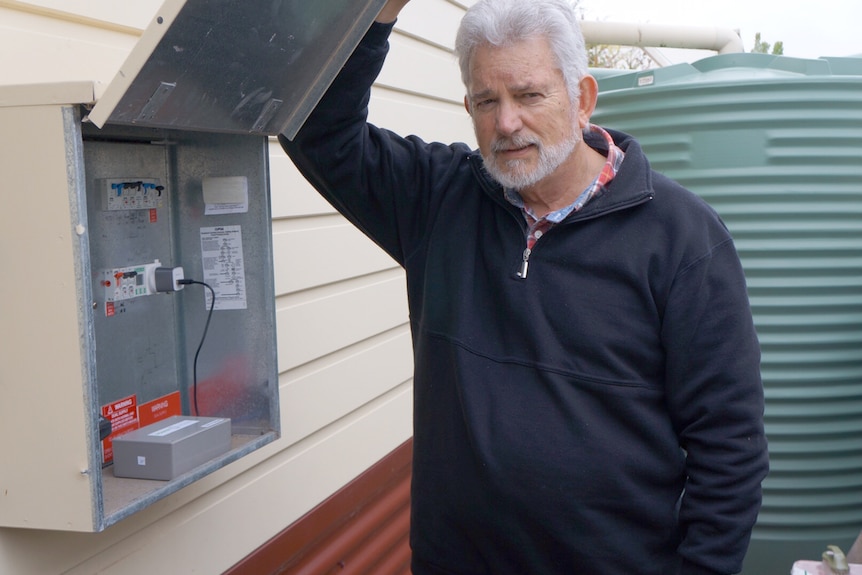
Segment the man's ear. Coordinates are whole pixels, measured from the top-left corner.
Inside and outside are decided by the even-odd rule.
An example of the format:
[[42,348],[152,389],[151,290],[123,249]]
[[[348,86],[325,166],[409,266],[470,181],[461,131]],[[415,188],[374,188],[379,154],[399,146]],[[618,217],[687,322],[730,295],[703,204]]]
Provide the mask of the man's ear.
[[596,107],[598,94],[598,89],[597,82],[593,76],[586,75],[579,81],[580,95],[578,106],[578,117],[580,126],[583,130],[589,123],[591,117]]
[[468,114],[472,116],[471,106],[470,105],[468,97],[465,94],[464,99],[464,105],[466,110]]

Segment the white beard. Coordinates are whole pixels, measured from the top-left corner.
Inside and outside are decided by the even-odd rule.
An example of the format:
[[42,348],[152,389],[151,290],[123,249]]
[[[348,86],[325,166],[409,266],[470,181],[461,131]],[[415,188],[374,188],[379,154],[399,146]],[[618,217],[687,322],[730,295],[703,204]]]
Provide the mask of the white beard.
[[[485,168],[491,176],[505,187],[516,190],[520,190],[531,187],[550,175],[571,155],[581,138],[577,130],[573,130],[571,136],[559,143],[551,146],[545,146],[536,136],[522,136],[516,135],[510,138],[499,138],[492,142],[490,155],[482,155]],[[538,164],[533,170],[529,169],[526,160],[511,160],[503,162],[498,161],[496,152],[508,149],[525,147],[529,145],[536,145],[538,152]]]

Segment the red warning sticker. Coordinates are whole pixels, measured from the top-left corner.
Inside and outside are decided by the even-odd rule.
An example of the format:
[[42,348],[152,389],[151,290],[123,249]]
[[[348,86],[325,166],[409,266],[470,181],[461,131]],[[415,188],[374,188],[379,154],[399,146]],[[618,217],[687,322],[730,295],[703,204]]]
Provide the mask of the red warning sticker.
[[135,394],[103,406],[101,408],[103,416],[111,421],[111,435],[102,442],[103,452],[103,463],[107,463],[113,460],[113,448],[112,444],[114,438],[139,428],[139,423],[137,407],[137,399]]
[[181,399],[179,390],[170,394],[149,402],[143,404],[138,407],[138,416],[140,427],[145,427],[151,424],[175,415],[182,415],[181,408]]
[[157,223],[158,221],[157,209],[153,208],[152,207],[149,211],[149,219],[150,223]]

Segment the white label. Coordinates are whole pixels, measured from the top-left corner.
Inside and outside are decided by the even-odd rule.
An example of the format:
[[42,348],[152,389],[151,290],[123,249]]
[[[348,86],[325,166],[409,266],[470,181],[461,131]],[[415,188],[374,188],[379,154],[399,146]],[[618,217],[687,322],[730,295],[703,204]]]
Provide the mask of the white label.
[[188,427],[196,424],[198,420],[183,420],[149,434],[147,435],[154,437],[161,437],[166,436],[181,430]]
[[207,177],[202,180],[202,189],[206,215],[216,215],[248,212],[248,184],[246,176],[236,176],[234,177]]
[[140,466],[146,466],[146,457],[144,456],[137,456],[137,465]]
[[[244,264],[241,225],[200,228],[204,282],[211,286],[216,295],[215,310],[234,310],[247,308]],[[209,289],[204,289],[206,309],[211,305],[211,295]]]
[[223,422],[227,420],[225,418],[221,418],[221,419],[214,420],[200,426],[204,429],[207,429],[223,423]]
[[649,75],[643,76],[638,78],[637,83],[639,87],[643,87],[653,85],[655,82],[655,75]]

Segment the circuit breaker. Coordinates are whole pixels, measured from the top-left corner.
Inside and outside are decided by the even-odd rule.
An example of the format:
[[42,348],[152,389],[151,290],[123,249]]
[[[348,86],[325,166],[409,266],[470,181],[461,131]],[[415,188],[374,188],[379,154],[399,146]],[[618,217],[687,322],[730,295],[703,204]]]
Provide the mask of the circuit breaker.
[[303,0],[167,0],[107,90],[92,81],[0,88],[0,171],[4,178],[4,209],[0,211],[1,254],[7,274],[0,286],[0,300],[5,336],[0,356],[0,526],[75,531],[100,531],[278,439],[280,429],[274,272],[268,160],[272,135],[295,134],[386,0],[307,2]]

